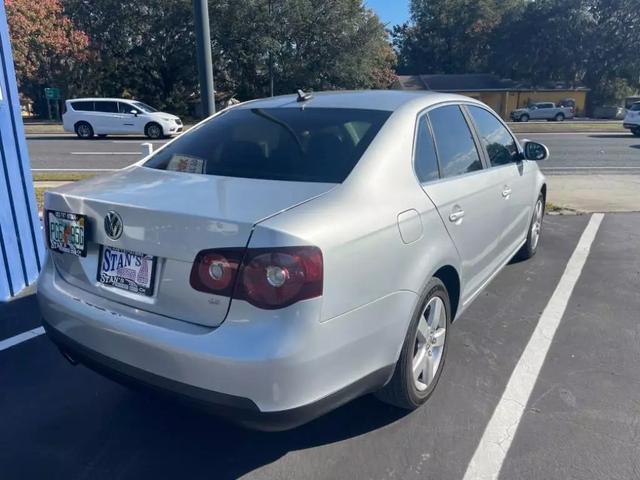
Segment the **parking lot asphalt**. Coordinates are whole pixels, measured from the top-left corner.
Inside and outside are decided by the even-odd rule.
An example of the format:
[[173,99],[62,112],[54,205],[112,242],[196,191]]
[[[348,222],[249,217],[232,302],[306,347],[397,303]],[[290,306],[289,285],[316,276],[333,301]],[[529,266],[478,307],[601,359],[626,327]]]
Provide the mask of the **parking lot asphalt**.
[[[382,404],[369,395],[295,430],[276,434],[245,431],[201,412],[153,395],[128,390],[82,367],[68,364],[44,335],[0,352],[0,477],[4,479],[30,478],[67,479],[157,478],[274,479],[462,479],[514,369],[546,307],[590,218],[586,216],[546,216],[543,239],[537,256],[532,261],[509,264],[453,326],[446,367],[434,395],[424,407],[410,414]],[[503,464],[499,479],[640,479],[640,321],[640,214],[607,214],[600,227]],[[28,330],[38,325],[38,311],[31,297],[0,307],[0,317],[7,320],[2,339],[15,333],[17,324]]]
[[[551,156],[549,160],[540,164],[544,173],[605,173],[640,174],[640,139],[627,133],[610,133],[555,133],[517,134],[518,138],[522,139],[526,138],[544,143],[550,148]],[[102,139],[81,140],[70,134],[62,135],[28,135],[28,144],[32,167],[36,169],[104,169],[121,168],[140,160],[142,149],[141,144],[149,141],[142,137],[127,136]],[[167,140],[152,141],[156,148]]]

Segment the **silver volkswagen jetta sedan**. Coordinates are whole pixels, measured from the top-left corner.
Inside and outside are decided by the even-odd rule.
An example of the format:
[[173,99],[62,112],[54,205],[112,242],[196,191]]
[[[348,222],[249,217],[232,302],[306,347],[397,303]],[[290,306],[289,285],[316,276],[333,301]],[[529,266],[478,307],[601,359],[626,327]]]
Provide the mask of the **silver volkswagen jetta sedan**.
[[286,96],[248,102],[226,110],[205,121],[130,168],[48,192],[45,199],[46,233],[50,254],[37,288],[45,329],[67,358],[124,382],[140,383],[205,405],[250,427],[279,430],[299,425],[367,392],[377,392],[380,398],[405,409],[415,409],[427,400],[442,373],[452,323],[512,257],[530,258],[537,251],[546,197],[546,182],[535,161],[549,156],[545,146],[530,141],[521,146],[503,122],[484,103],[449,94],[372,91]]

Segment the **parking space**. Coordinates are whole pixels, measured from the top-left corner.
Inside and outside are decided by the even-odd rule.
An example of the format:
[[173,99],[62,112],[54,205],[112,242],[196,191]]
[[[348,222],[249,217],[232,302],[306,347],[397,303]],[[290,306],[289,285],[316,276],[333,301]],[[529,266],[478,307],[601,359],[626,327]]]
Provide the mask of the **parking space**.
[[[0,475],[4,478],[173,478],[260,479],[335,478],[462,479],[528,343],[591,217],[586,216],[547,216],[544,237],[537,256],[532,261],[509,264],[453,326],[447,364],[436,391],[426,406],[408,415],[366,396],[295,430],[278,433],[256,433],[237,428],[201,412],[152,395],[131,391],[85,369],[68,364],[44,335],[0,351],[0,412]],[[502,465],[499,479],[537,479],[640,478],[640,402],[639,398],[640,330],[640,214],[605,215],[569,302]],[[6,321],[1,339],[15,334],[21,324],[27,330],[38,326],[37,310],[30,297],[0,312]]]

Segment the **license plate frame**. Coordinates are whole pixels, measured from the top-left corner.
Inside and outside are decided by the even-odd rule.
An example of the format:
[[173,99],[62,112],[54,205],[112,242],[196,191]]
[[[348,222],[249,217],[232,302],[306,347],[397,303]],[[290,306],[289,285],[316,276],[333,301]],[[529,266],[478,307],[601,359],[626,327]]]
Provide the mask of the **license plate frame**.
[[[143,253],[115,247],[100,245],[99,252],[96,279],[100,285],[115,288],[142,296],[151,297],[154,295],[155,279],[157,268],[157,257]],[[140,258],[144,261],[150,261],[149,282],[148,286],[137,282],[139,271],[136,275],[136,280],[118,275],[107,275],[115,278],[110,281],[103,277],[104,271],[104,256],[106,251],[114,251],[118,253]],[[113,268],[108,269],[113,271]]]
[[[83,258],[87,256],[87,236],[88,218],[85,214],[80,214],[55,210],[46,210],[45,214],[47,234],[46,232],[47,243],[50,250],[60,253],[65,253]],[[58,224],[63,224],[67,223],[72,225],[75,224],[81,228],[83,242],[82,249],[78,249],[75,245],[70,245],[67,241],[65,245],[60,245],[61,242],[52,242],[51,227],[51,214],[55,218]],[[57,221],[62,220],[62,222]]]

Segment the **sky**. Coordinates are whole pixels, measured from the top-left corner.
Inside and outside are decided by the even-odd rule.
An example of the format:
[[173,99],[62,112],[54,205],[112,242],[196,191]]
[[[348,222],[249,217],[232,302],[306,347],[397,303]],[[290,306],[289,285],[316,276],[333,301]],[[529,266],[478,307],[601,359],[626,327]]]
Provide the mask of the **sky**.
[[388,24],[388,28],[390,28],[394,25],[403,23],[409,19],[409,0],[365,0],[365,4],[376,12],[381,19],[383,23]]

